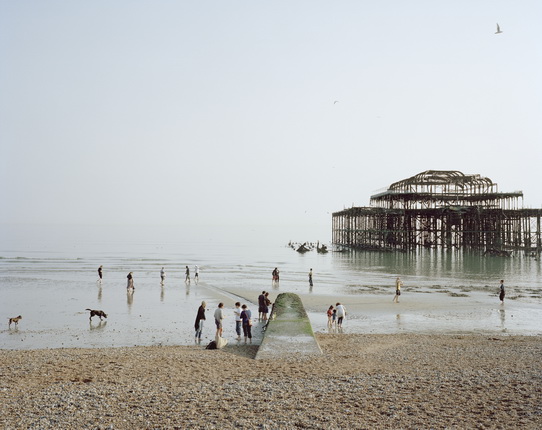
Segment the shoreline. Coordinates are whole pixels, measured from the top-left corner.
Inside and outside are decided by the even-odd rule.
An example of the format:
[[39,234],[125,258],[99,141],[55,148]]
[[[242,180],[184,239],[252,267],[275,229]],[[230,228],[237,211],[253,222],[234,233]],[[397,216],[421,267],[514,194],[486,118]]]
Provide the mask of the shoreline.
[[201,346],[161,346],[76,349],[22,350],[0,350],[0,424],[7,429],[34,427],[43,428],[214,428],[348,428],[538,428],[542,412],[542,370],[538,364],[542,351],[542,339],[538,336],[520,336],[385,334],[317,334],[315,334],[324,353],[322,357],[252,360],[258,347],[229,345],[222,350],[206,350]]
[[[108,287],[88,289],[99,292],[103,304],[96,307],[109,313],[106,321],[89,323],[88,312],[82,310],[86,306],[81,303],[79,313],[67,309],[42,317],[39,300],[24,302],[28,309],[19,313],[24,316],[18,328],[0,329],[0,350],[29,350],[55,348],[118,347],[165,345],[173,346],[193,344],[193,321],[200,301],[207,301],[209,311],[203,334],[203,343],[212,341],[215,330],[211,315],[219,301],[225,302],[226,312],[224,337],[232,341],[235,337],[233,317],[233,305],[238,300],[248,304],[253,311],[257,311],[257,297],[261,290],[242,288],[221,288],[203,281],[199,286],[148,288],[138,289],[131,297],[121,290],[112,290]],[[469,292],[468,296],[456,296],[443,293],[411,291],[405,287],[399,303],[392,303],[393,293],[327,294],[315,287],[312,291],[298,293],[308,314],[314,333],[334,333],[327,328],[326,309],[340,301],[348,309],[343,334],[449,334],[542,336],[542,308],[536,304],[506,298],[505,304],[501,306],[496,295],[485,292]],[[286,288],[268,289],[272,301]],[[261,341],[256,334],[255,345]],[[261,331],[255,328],[254,334]]]

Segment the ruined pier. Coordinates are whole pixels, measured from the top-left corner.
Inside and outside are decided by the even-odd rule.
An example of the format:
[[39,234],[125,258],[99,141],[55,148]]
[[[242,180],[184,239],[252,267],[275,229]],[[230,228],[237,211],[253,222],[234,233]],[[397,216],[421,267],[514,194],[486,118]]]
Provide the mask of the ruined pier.
[[539,255],[542,250],[541,222],[542,209],[527,209],[522,207],[523,191],[499,192],[497,184],[485,177],[478,175],[467,175],[457,171],[444,171],[430,170],[392,184],[386,189],[372,196],[369,207],[353,207],[332,214],[332,240],[335,245],[357,249],[394,250],[409,251],[420,247],[482,251],[486,253],[505,254],[516,251]]

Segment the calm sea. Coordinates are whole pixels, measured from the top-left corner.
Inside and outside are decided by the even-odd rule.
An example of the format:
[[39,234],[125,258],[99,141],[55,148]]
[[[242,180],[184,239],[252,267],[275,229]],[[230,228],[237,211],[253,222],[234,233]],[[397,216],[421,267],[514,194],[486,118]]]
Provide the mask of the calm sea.
[[[76,226],[2,226],[0,232],[0,314],[5,320],[5,327],[0,328],[0,348],[21,348],[148,345],[153,344],[188,344],[192,342],[192,326],[196,308],[203,299],[214,304],[220,296],[255,302],[260,290],[270,290],[271,271],[277,266],[281,273],[280,290],[329,297],[342,296],[365,297],[369,295],[388,294],[396,276],[401,276],[406,287],[419,293],[442,294],[442,290],[486,296],[494,295],[500,279],[505,279],[509,291],[514,291],[515,305],[521,304],[532,311],[532,319],[541,308],[541,263],[533,258],[519,255],[509,258],[424,250],[414,254],[362,252],[297,253],[287,245],[289,241],[329,243],[331,232],[327,227],[200,226],[196,227]],[[107,323],[89,323],[86,308],[103,309],[110,313]],[[185,265],[193,271],[197,264],[200,268],[200,284],[184,282]],[[136,289],[132,297],[126,294],[126,274],[133,271]],[[325,328],[325,318],[309,308],[315,330]],[[8,329],[7,319],[20,314],[24,316],[18,329]],[[312,267],[316,287],[308,291],[307,273]],[[159,271],[164,266],[166,273],[166,284],[160,287]],[[104,266],[102,285],[97,284],[97,267]],[[531,324],[525,332],[532,335],[539,328]],[[210,336],[214,331],[209,319],[206,332]]]

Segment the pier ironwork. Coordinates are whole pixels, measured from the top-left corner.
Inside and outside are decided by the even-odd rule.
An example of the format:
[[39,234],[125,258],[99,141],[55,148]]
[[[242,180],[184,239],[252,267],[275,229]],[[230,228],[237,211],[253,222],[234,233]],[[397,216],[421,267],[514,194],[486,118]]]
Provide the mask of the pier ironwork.
[[386,189],[372,196],[369,207],[352,207],[332,214],[332,240],[335,245],[360,249],[403,250],[412,250],[418,247],[475,250],[492,253],[509,253],[513,251],[522,251],[539,255],[542,250],[541,223],[542,209],[522,208],[523,191],[500,192],[496,183],[477,174],[468,175],[458,171],[427,170],[412,177],[392,184]]

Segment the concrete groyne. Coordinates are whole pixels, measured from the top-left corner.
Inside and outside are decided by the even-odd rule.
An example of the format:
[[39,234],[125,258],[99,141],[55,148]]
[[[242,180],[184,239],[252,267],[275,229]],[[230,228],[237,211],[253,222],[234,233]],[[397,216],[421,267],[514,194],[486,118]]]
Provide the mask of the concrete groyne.
[[282,358],[286,356],[291,356],[300,357],[323,354],[320,347],[314,336],[310,321],[299,296],[292,293],[280,293],[276,300],[260,346],[256,355],[255,359],[265,359]]

